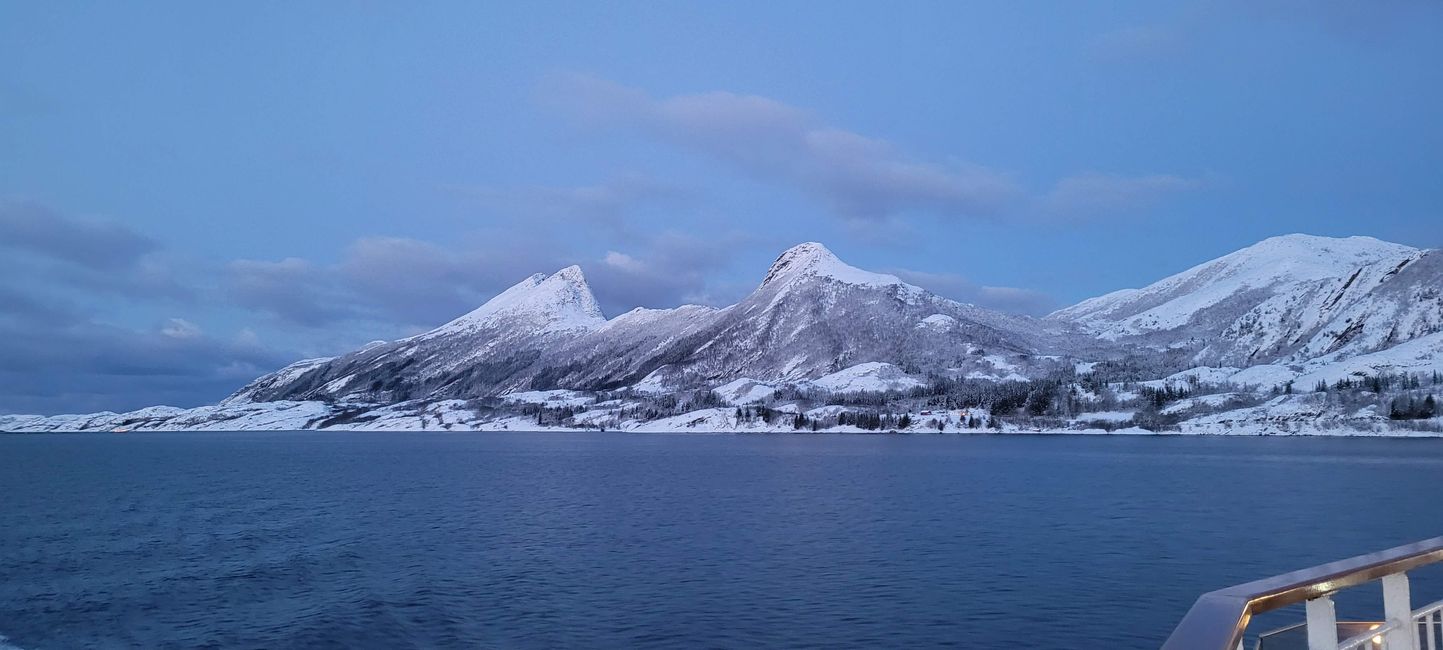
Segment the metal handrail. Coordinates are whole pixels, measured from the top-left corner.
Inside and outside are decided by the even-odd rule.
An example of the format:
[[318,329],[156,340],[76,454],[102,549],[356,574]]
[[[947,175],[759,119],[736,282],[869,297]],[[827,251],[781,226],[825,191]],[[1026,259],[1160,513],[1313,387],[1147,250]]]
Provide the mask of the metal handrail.
[[1198,599],[1163,645],[1161,650],[1236,650],[1252,616],[1327,595],[1337,591],[1425,565],[1443,561],[1443,536],[1430,539],[1209,592]]

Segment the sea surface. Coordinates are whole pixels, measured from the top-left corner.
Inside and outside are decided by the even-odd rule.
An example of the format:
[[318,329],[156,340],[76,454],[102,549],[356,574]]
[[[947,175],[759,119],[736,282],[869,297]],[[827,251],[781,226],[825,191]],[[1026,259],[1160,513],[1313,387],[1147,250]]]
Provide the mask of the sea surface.
[[[602,433],[235,433],[0,435],[0,636],[0,645],[35,650],[69,648],[525,648],[874,647],[1157,648],[1197,596],[1211,589],[1443,534],[1443,440],[1182,437],[758,435],[651,435]],[[1375,613],[1377,586],[1339,600],[1342,618]],[[1415,604],[1443,597],[1443,575],[1414,573]],[[1300,620],[1294,611],[1255,619],[1254,630]]]

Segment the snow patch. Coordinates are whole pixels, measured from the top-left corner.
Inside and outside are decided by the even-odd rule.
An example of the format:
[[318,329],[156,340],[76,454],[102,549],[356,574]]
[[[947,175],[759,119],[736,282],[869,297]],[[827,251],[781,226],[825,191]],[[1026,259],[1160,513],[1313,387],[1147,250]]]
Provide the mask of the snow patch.
[[772,397],[777,393],[778,388],[754,379],[740,378],[714,388],[713,392],[725,403],[732,406],[737,406],[751,404],[763,401]]
[[909,376],[896,366],[882,362],[869,362],[852,366],[805,383],[809,386],[835,393],[902,391],[925,385],[924,382]]

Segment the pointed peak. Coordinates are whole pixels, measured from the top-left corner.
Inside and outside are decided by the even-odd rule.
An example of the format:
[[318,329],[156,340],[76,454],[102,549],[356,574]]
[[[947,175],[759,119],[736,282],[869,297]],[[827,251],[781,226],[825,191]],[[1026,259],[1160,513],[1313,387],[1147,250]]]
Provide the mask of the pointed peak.
[[572,265],[559,270],[546,279],[551,280],[555,280],[568,282],[585,284],[586,280],[583,271],[579,265]]
[[605,322],[600,307],[591,291],[579,266],[572,265],[549,275],[535,274],[497,295],[477,309],[435,330],[431,334],[476,330],[503,319],[519,318],[538,332],[549,332],[592,328]]
[[806,242],[790,248],[777,258],[771,266],[761,286],[766,287],[785,280],[808,277],[820,277],[851,285],[879,287],[896,285],[910,287],[895,276],[870,272],[848,265],[837,257],[824,245],[816,242]]
[[833,253],[822,244],[817,242],[806,242],[792,247],[785,251],[772,263],[762,284],[766,285],[785,275],[793,275],[803,273],[818,266],[828,263],[845,266]]
[[816,257],[828,257],[835,258],[835,255],[823,244],[819,242],[803,242],[792,247],[783,253],[781,257],[807,258]]

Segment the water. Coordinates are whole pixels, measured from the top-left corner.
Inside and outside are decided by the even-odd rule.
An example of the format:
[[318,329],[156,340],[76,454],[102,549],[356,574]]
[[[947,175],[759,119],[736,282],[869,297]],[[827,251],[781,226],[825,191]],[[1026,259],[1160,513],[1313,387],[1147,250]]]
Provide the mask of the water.
[[[1156,648],[1197,595],[1209,589],[1439,534],[1443,440],[1128,437],[988,437],[936,436],[320,433],[131,434],[0,436],[0,634],[26,650],[85,647],[880,647]],[[1443,597],[1443,582],[1421,574],[1413,583],[1417,601]]]

